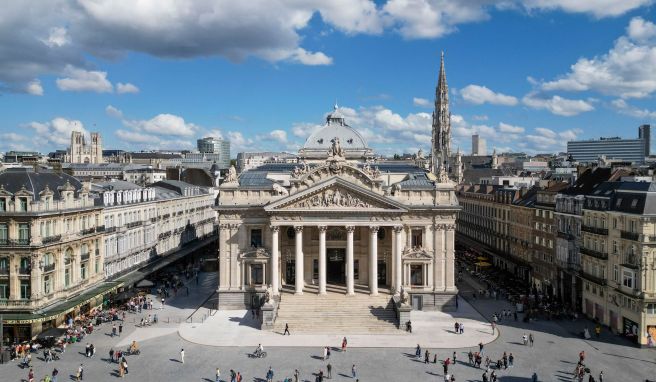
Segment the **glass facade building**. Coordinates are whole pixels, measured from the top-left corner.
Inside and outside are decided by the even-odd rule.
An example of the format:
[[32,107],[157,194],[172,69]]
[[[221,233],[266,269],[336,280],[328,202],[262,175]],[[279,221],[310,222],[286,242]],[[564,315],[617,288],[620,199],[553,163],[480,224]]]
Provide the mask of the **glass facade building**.
[[583,163],[596,162],[602,155],[607,159],[618,160],[635,163],[644,163],[646,157],[650,155],[650,125],[644,125],[639,127],[639,138],[635,139],[623,139],[618,137],[604,138],[593,140],[569,141],[567,144],[567,153],[577,162]]

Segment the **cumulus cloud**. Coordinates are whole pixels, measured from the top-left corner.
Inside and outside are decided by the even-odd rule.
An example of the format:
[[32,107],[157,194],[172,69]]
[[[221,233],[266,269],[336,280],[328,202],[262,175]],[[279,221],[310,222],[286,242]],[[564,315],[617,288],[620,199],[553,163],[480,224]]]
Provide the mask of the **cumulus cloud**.
[[122,83],[118,82],[116,86],[117,93],[121,94],[132,93],[139,93],[140,89],[136,86],[130,83]]
[[479,105],[486,103],[497,105],[513,106],[517,104],[518,102],[517,98],[512,96],[506,95],[501,93],[497,93],[484,86],[482,86],[471,84],[460,90],[460,94],[464,100],[470,103]]
[[89,91],[100,93],[111,92],[113,91],[113,86],[107,78],[107,72],[99,71],[89,71],[71,66],[68,66],[65,71],[66,78],[58,78],[56,81],[58,88],[63,91],[74,91],[78,92]]
[[153,143],[153,140],[159,140],[152,135],[148,134],[144,134],[136,131],[132,131],[120,129],[116,131],[116,136],[121,140],[125,142],[134,143]]
[[518,134],[524,133],[525,129],[522,127],[518,126],[514,126],[506,123],[500,122],[498,128],[501,133],[505,133]]
[[566,141],[575,139],[582,133],[582,129],[570,129],[559,132],[546,128],[539,127],[534,129],[533,134],[529,134],[525,136],[525,139],[533,145],[532,149],[534,150],[546,152],[560,152],[566,150]]
[[589,102],[582,100],[576,100],[564,98],[557,95],[550,97],[541,96],[534,92],[532,92],[523,97],[522,101],[524,105],[534,109],[543,109],[547,110],[553,114],[563,116],[574,116],[586,112],[594,110],[594,106]]
[[628,98],[638,98],[645,97],[656,91],[656,25],[637,16],[631,20],[627,29],[627,35],[617,39],[613,47],[605,54],[591,58],[581,58],[571,66],[569,73],[556,79],[542,84],[542,89],[549,91],[555,90],[576,91],[595,91],[603,94]]
[[432,104],[428,99],[423,98],[415,97],[413,99],[413,105],[416,106],[429,108],[434,106]]
[[635,106],[629,104],[623,99],[617,99],[612,101],[611,102],[611,106],[616,109],[619,113],[643,120],[656,120],[656,111],[652,110],[639,108]]
[[83,123],[78,120],[74,120],[61,117],[56,117],[50,121],[44,122],[40,122],[34,121],[23,125],[22,127],[33,130],[33,134],[30,135],[30,139],[35,148],[41,149],[44,147],[57,147],[61,148],[66,147],[70,144],[71,131],[78,131],[88,135],[89,133],[84,127]]
[[268,135],[268,137],[274,140],[279,143],[287,143],[287,132],[283,130],[278,129],[271,131]]
[[33,95],[41,96],[44,94],[44,90],[39,79],[35,79],[29,82],[28,82],[25,89],[26,93]]
[[[588,14],[598,17],[616,16],[652,3],[652,0],[598,0],[580,1],[558,0],[507,0],[500,2],[489,0],[389,0],[382,2],[371,0],[332,0],[314,1],[255,0],[251,1],[205,0],[182,2],[175,0],[145,0],[137,2],[130,0],[8,0],[3,3],[3,13],[0,25],[0,80],[3,88],[13,91],[27,91],[25,84],[42,75],[54,75],[63,80],[63,87],[67,90],[109,92],[110,88],[98,74],[103,72],[94,69],[94,63],[104,59],[120,59],[130,51],[162,58],[222,57],[234,62],[254,57],[274,62],[285,61],[308,65],[329,65],[334,61],[326,52],[308,50],[303,46],[304,36],[312,19],[318,17],[330,28],[348,34],[382,34],[387,31],[393,31],[409,39],[439,37],[457,30],[460,25],[490,19],[492,10],[559,11]],[[64,72],[69,66],[96,75],[93,87],[87,78],[85,87]]]
[[109,116],[114,118],[121,119],[123,118],[123,114],[122,111],[111,105],[108,105],[105,109],[105,113]]
[[194,134],[198,131],[198,126],[191,123],[187,123],[181,116],[165,113],[164,114],[160,114],[148,120],[127,120],[123,122],[134,129],[155,134],[177,136],[190,136]]

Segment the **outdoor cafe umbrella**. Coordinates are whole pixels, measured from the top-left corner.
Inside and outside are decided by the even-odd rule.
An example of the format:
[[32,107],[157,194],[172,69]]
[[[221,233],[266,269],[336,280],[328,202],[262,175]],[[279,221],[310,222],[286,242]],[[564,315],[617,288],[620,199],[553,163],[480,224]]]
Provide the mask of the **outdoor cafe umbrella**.
[[481,262],[477,262],[475,265],[479,267],[488,267],[492,265],[491,263],[483,261],[479,261]]
[[154,283],[146,279],[142,280],[136,285],[137,288],[152,287],[154,286]]

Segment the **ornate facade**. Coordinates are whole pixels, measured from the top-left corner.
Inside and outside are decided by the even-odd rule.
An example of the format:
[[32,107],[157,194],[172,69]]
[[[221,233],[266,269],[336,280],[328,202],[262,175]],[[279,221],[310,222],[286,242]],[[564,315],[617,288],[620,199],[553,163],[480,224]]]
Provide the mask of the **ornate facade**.
[[218,218],[219,222],[219,309],[249,306],[270,287],[274,298],[284,292],[325,294],[328,289],[351,295],[357,292],[398,294],[402,289],[409,293],[414,309],[448,309],[455,305],[454,232],[456,216],[459,210],[454,183],[420,167],[405,163],[372,160],[373,153],[359,133],[347,124],[339,108],[327,115],[325,126],[310,136],[299,153],[300,163],[272,163],[238,174],[232,168],[219,190]]
[[83,132],[75,131],[71,131],[71,144],[65,156],[64,162],[71,163],[77,163],[96,164],[103,163],[102,150],[102,140],[99,133],[90,133],[90,139],[91,141],[88,145]]

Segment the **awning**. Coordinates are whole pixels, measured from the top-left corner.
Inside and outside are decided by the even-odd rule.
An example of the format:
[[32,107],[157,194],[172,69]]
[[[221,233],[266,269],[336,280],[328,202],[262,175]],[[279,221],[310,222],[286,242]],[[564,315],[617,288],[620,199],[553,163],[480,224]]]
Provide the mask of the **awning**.
[[78,295],[70,298],[58,304],[36,312],[30,313],[11,313],[3,314],[3,324],[29,324],[53,320],[60,316],[84,305],[99,297],[116,290],[121,284],[113,280],[112,282],[105,282]]
[[479,262],[475,263],[476,266],[483,267],[488,267],[492,265],[491,263],[487,262]]
[[145,279],[136,284],[136,287],[141,288],[152,287],[155,285],[152,281]]
[[476,260],[482,261],[486,261],[489,259],[486,257],[480,256],[476,258],[478,259]]

